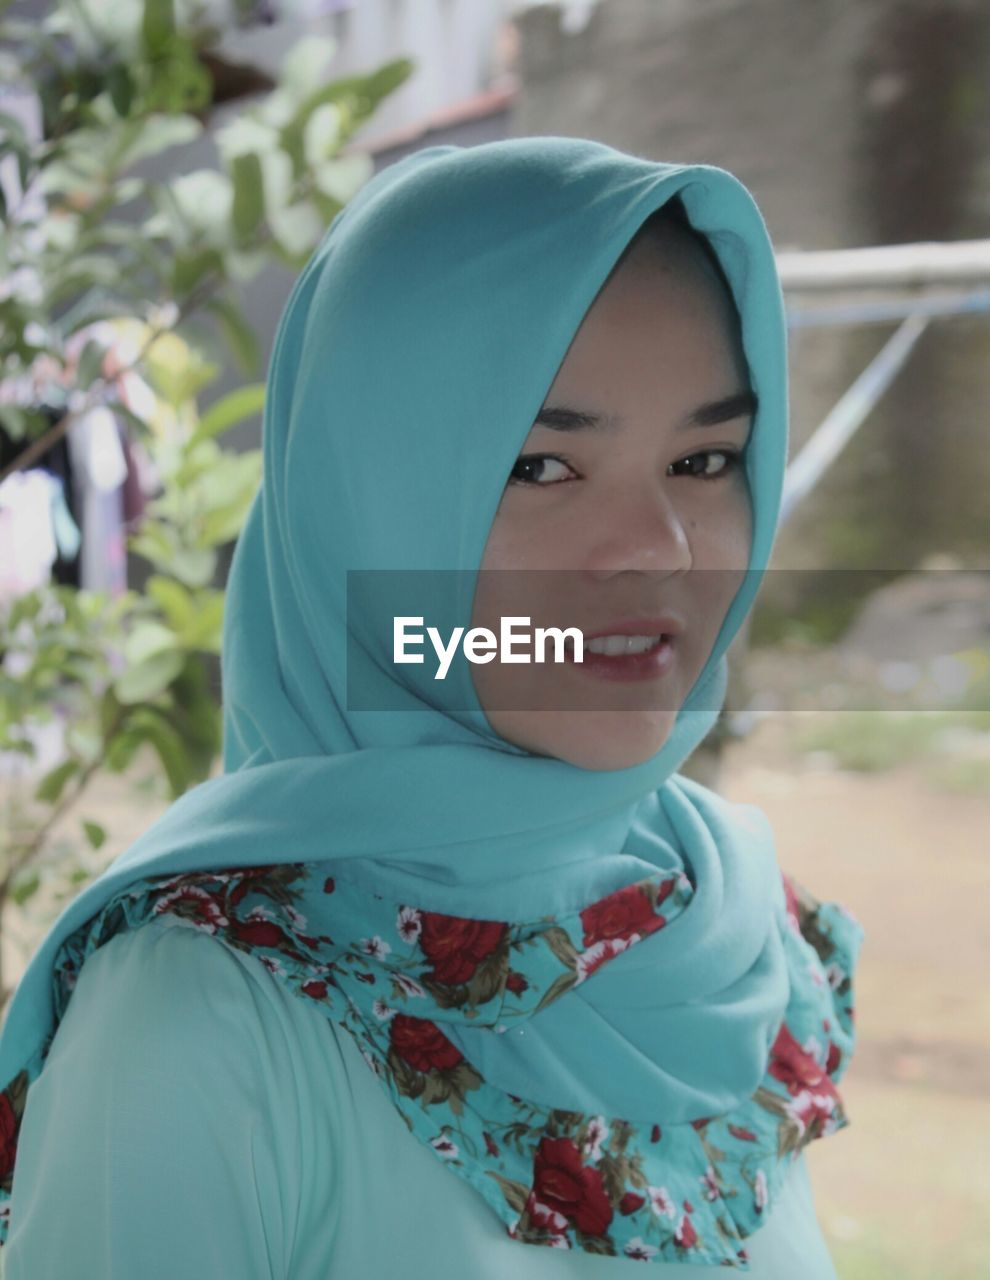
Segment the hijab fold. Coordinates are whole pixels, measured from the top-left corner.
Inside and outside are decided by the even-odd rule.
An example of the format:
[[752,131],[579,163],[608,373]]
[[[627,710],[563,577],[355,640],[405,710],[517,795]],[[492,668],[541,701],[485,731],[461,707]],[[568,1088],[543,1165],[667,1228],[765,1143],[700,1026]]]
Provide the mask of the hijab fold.
[[[591,140],[548,136],[422,149],[379,172],[336,218],[290,293],[274,342],[263,422],[264,475],[230,565],[223,634],[224,774],[189,790],[60,914],[21,978],[0,1037],[0,1099],[13,1134],[86,957],[120,930],[163,918],[257,953],[277,979],[352,1036],[414,1135],[480,1192],[520,1242],[747,1268],[744,1238],[764,1222],[787,1162],[807,1142],[848,1123],[835,1087],[853,1047],[851,977],[863,930],[839,904],[822,903],[780,873],[770,823],[755,806],[732,803],[676,772],[713,726],[726,694],[726,651],[751,607],[774,542],[787,449],[786,330],[772,247],[755,200],[734,176],[714,166],[658,163]],[[751,562],[706,663],[661,750],[636,767],[594,773],[503,740],[486,719],[462,664],[443,683],[391,662],[391,640],[354,601],[352,571],[455,570],[446,604],[454,621],[469,627],[473,587],[506,478],[585,312],[639,225],[675,195],[719,257],[740,315],[743,347],[759,405],[744,459],[754,515]],[[567,1166],[580,1188],[579,1204],[555,1200],[549,1169]],[[5,1239],[16,1135],[0,1178],[0,1240]],[[351,710],[352,690],[386,691],[389,710]]]

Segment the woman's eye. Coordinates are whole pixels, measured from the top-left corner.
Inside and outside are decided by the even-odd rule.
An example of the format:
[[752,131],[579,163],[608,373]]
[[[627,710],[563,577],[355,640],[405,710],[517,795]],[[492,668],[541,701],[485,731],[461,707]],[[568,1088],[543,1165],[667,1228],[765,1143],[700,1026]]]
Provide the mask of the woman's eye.
[[549,454],[531,454],[520,456],[516,461],[510,473],[507,484],[524,484],[536,487],[545,487],[562,482],[559,478],[550,480],[545,482],[534,478],[532,474],[534,470],[539,476],[545,476],[544,468],[548,463],[555,464],[561,468],[570,469],[563,459]]
[[[701,450],[671,465],[673,467],[687,467],[686,476],[708,482],[727,477],[740,467],[743,453],[729,449]],[[553,478],[553,466],[570,471],[570,466],[559,456],[548,454],[527,454],[519,457],[513,467],[507,483],[540,487],[548,487],[564,482],[559,473]],[[712,458],[719,460],[713,470],[711,464]],[[546,474],[550,466],[550,479]]]
[[[700,451],[671,466],[678,466],[695,463],[699,459],[704,460],[701,466],[692,467],[689,473],[692,477],[707,481],[712,481],[720,479],[729,475],[741,465],[742,455],[739,451],[724,449]],[[708,464],[712,458],[725,460],[713,471],[708,470]]]

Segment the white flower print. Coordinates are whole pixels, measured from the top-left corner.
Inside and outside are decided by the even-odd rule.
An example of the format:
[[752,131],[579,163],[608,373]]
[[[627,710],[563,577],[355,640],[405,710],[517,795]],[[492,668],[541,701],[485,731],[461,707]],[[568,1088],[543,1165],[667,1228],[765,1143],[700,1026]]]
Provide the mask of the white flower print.
[[366,1063],[374,1072],[377,1076],[381,1076],[382,1070],[378,1061],[365,1049],[363,1045],[359,1045],[360,1052]]
[[529,1201],[528,1206],[531,1225],[549,1230],[552,1236],[563,1236],[568,1224],[566,1218],[557,1211],[537,1200],[534,1194]]
[[370,938],[360,938],[359,945],[365,953],[377,959],[382,959],[391,952],[391,946],[378,935],[374,935]]
[[419,910],[406,906],[401,906],[398,913],[396,926],[398,934],[404,942],[415,943],[419,938],[421,931],[421,915]]
[[659,1251],[657,1248],[646,1243],[639,1237],[634,1237],[625,1246],[624,1251],[627,1256],[634,1259],[643,1260],[648,1260],[656,1255]]
[[635,943],[639,941],[640,935],[634,933],[627,939],[603,939],[578,954],[576,962],[577,972],[577,983],[582,982],[603,963]]
[[768,1202],[768,1184],[765,1172],[762,1168],[757,1170],[754,1181],[754,1206],[757,1212],[761,1212],[766,1206]]
[[453,1159],[457,1157],[459,1153],[459,1149],[447,1135],[443,1134],[429,1140],[432,1147],[445,1159]]
[[284,967],[280,959],[277,957],[259,953],[259,958],[262,964],[272,973],[277,975],[285,972]]
[[425,997],[425,991],[416,981],[407,975],[400,973],[393,974],[393,979],[405,994],[412,997]]
[[602,1157],[602,1143],[608,1134],[608,1128],[604,1116],[594,1116],[589,1122],[584,1147],[586,1157],[591,1163],[595,1163]]
[[154,914],[159,915],[170,911],[172,903],[186,899],[196,899],[202,904],[203,914],[202,918],[191,919],[181,916],[175,917],[183,922],[206,933],[215,934],[218,928],[228,927],[228,920],[209,893],[195,885],[181,885],[172,892],[165,894],[156,901],[152,909]]
[[825,971],[829,982],[830,988],[834,990],[838,988],[845,978],[845,974],[842,968],[836,963],[832,962],[827,967]]
[[801,1047],[811,1056],[812,1056],[818,1065],[824,1069],[827,1062],[828,1054],[827,1048],[814,1035],[810,1035]]
[[372,1010],[376,1018],[382,1021],[385,1021],[394,1016],[397,1010],[389,1006],[382,999],[376,999],[373,1003]]
[[799,1127],[799,1135],[803,1135],[812,1121],[817,1119],[821,1121],[824,1133],[833,1131],[837,1122],[834,1112],[835,1108],[835,1097],[827,1093],[817,1093],[806,1088],[784,1105],[787,1113]]
[[287,904],[285,908],[286,913],[292,923],[295,930],[301,933],[306,932],[308,924],[307,918],[291,905]]
[[676,1216],[677,1210],[666,1188],[649,1186],[647,1192],[653,1212],[659,1216],[665,1216],[672,1219]]
[[713,1166],[709,1164],[705,1172],[700,1179],[704,1196],[710,1201],[718,1199],[721,1193],[719,1187],[716,1173]]

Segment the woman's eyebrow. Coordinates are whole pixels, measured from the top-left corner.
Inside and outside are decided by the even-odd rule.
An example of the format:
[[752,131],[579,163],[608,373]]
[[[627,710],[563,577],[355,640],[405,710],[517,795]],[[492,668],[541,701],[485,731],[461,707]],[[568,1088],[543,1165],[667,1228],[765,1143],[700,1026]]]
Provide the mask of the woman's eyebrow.
[[[613,414],[604,415],[564,406],[543,406],[537,414],[533,424],[564,432],[586,429],[608,433],[612,433],[625,424],[621,416]],[[722,399],[701,404],[677,425],[676,430],[684,430],[692,427],[717,425],[745,415],[755,415],[758,404],[757,396],[750,390],[742,390]]]

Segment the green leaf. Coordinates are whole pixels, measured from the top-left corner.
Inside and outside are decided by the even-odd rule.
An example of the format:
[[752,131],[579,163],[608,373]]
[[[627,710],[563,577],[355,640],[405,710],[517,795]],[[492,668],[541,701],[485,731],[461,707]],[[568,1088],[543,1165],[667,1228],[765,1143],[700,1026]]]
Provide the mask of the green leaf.
[[223,258],[218,249],[195,250],[177,253],[174,262],[172,277],[172,289],[177,300],[183,300],[202,283],[204,276],[216,273],[222,280],[224,268]]
[[123,118],[127,117],[130,113],[134,98],[135,89],[134,82],[126,65],[122,63],[118,63],[111,68],[107,75],[107,90],[117,115]]
[[240,243],[250,238],[260,225],[264,217],[265,209],[264,191],[261,164],[256,153],[244,153],[233,158],[232,165],[233,199],[231,222],[236,237]]
[[179,647],[174,631],[158,622],[146,621],[138,624],[127,637],[124,646],[124,657],[129,666],[137,666],[160,654]]
[[131,705],[151,699],[165,690],[183,668],[184,656],[181,651],[173,649],[157,653],[146,661],[128,669],[114,682],[113,689],[118,700],[125,705]]
[[183,645],[188,648],[205,650],[211,652],[220,652],[224,609],[224,593],[219,590],[208,595],[204,592],[197,602],[198,606],[195,617],[182,633],[181,638]]
[[295,259],[309,254],[316,246],[327,226],[317,207],[307,199],[296,204],[270,211],[269,222],[273,235],[281,247]]
[[334,159],[326,163],[314,164],[312,171],[314,181],[320,192],[342,205],[349,201],[373,174],[374,166],[370,157],[363,154],[354,154]]
[[524,1183],[506,1178],[492,1170],[485,1170],[486,1175],[493,1178],[498,1184],[510,1208],[517,1213],[522,1213],[528,1200],[529,1190],[528,1186]]
[[94,339],[88,339],[78,360],[75,380],[77,388],[84,390],[88,389],[102,374],[102,368],[107,349],[103,344]]
[[283,58],[279,73],[279,80],[286,91],[298,99],[312,92],[321,84],[329,64],[337,51],[338,43],[332,36],[309,35],[298,40]]
[[255,383],[238,389],[226,395],[212,405],[201,418],[192,438],[192,444],[204,439],[217,436],[235,424],[253,416],[263,410],[266,388],[264,383]]
[[206,309],[217,318],[224,337],[239,368],[245,376],[257,376],[260,364],[260,352],[257,338],[238,307],[227,298],[215,297],[206,304]]
[[167,776],[172,798],[176,798],[188,788],[190,777],[189,763],[182,739],[165,715],[155,708],[141,707],[132,718],[133,730],[141,734],[152,746],[158,755]]
[[169,625],[176,633],[180,633],[194,623],[197,612],[192,594],[184,585],[172,579],[154,573],[148,579],[145,586],[146,592],[161,608]]
[[145,51],[152,56],[160,54],[169,48],[175,33],[175,18],[173,0],[145,0],[142,27],[142,38]]
[[[22,191],[28,188],[31,169],[33,164],[30,144],[22,123],[19,119],[5,112],[0,112],[0,156],[12,151],[17,159],[19,179]],[[3,196],[3,191],[0,187],[0,196]]]
[[114,772],[121,773],[128,767],[143,740],[141,735],[127,731],[116,734],[108,743],[106,757],[107,766]]
[[572,970],[576,969],[578,954],[567,931],[560,926],[551,926],[545,930],[541,936],[543,940],[558,959],[565,965]]
[[48,772],[42,779],[35,790],[34,797],[39,801],[53,804],[57,802],[66,784],[81,769],[78,761],[70,759],[63,762]]
[[83,826],[84,832],[91,846],[94,850],[100,848],[106,840],[106,830],[100,824],[87,820],[83,820]]
[[188,114],[168,115],[156,113],[144,118],[140,131],[128,147],[122,162],[131,165],[137,161],[157,154],[174,146],[190,142],[200,137],[204,127],[197,118]]
[[216,567],[216,554],[208,549],[181,548],[173,552],[171,560],[168,566],[174,577],[192,587],[201,587],[207,585],[212,577]]
[[39,874],[33,871],[25,876],[16,880],[11,887],[10,896],[18,906],[22,906],[38,889],[41,883]]
[[204,660],[196,655],[190,655],[183,671],[172,686],[173,706],[168,713],[170,720],[181,734],[185,743],[188,762],[193,776],[201,781],[210,775],[214,762],[222,747],[222,714],[217,695],[213,692]]
[[547,990],[534,1011],[535,1014],[560,997],[576,985],[577,977],[576,971],[561,974]]

